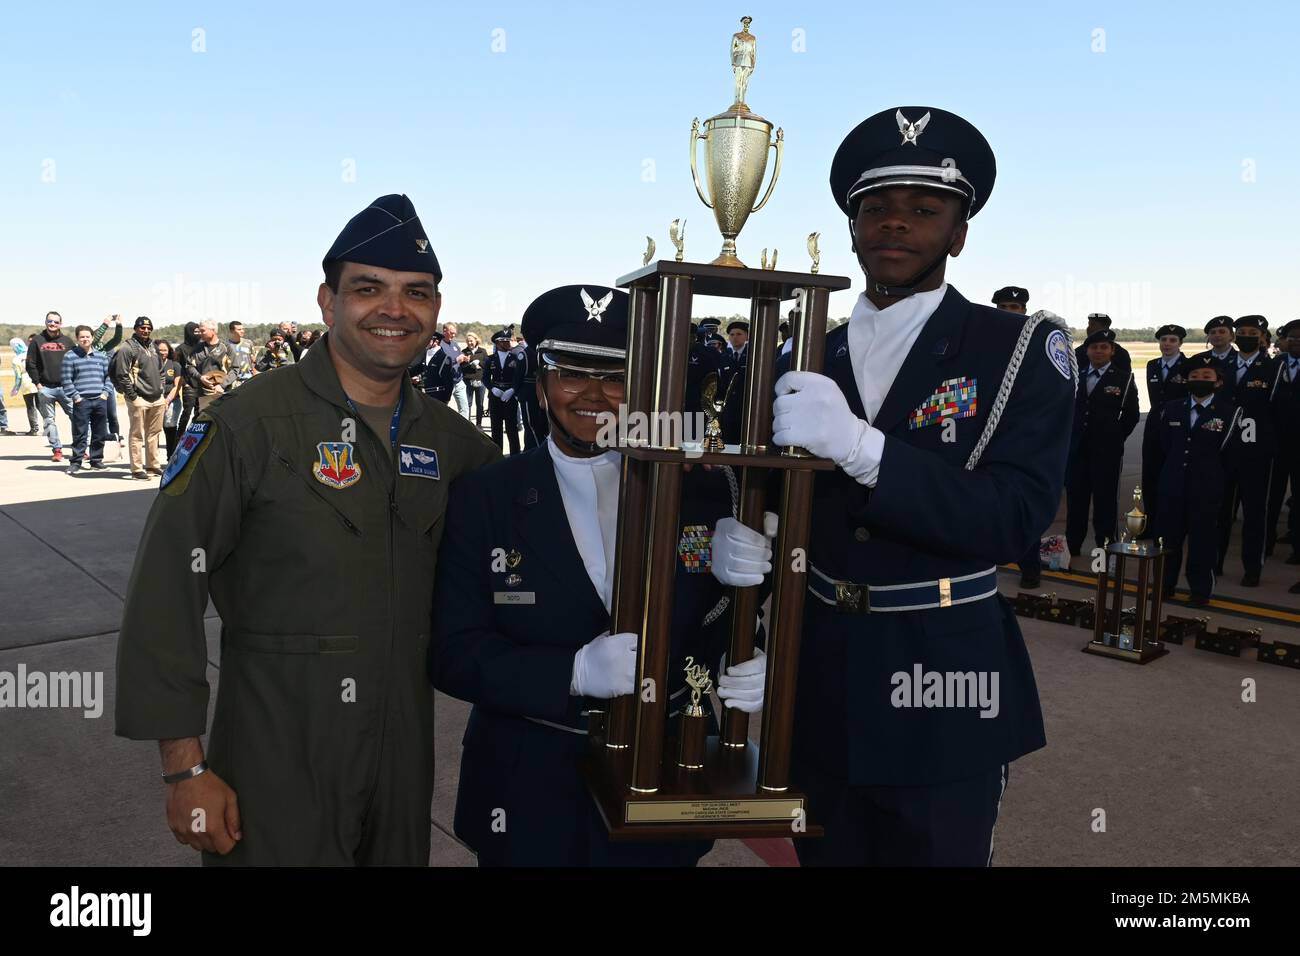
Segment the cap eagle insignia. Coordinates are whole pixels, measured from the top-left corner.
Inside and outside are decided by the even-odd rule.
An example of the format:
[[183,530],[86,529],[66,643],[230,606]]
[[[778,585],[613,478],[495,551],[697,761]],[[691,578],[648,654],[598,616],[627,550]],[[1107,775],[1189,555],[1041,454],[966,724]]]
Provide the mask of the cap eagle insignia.
[[608,293],[598,301],[594,300],[585,289],[580,289],[580,296],[588,314],[588,321],[600,322],[603,313],[612,301],[613,297],[613,292]]
[[928,111],[916,122],[909,121],[899,109],[896,113],[896,118],[899,130],[902,135],[902,144],[917,145],[917,140],[929,122],[931,115]]

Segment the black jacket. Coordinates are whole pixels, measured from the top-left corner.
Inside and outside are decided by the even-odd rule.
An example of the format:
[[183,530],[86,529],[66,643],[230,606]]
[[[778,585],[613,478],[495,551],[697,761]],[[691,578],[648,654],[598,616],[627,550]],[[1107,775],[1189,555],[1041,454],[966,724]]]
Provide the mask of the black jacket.
[[26,359],[27,374],[30,380],[39,385],[58,389],[62,384],[62,366],[65,353],[76,347],[75,341],[62,332],[52,338],[44,330],[29,337]]
[[1164,458],[1159,484],[1162,509],[1168,501],[1188,501],[1215,504],[1222,498],[1227,467],[1232,455],[1232,440],[1237,431],[1237,409],[1219,391],[1200,415],[1195,428],[1189,427],[1192,399],[1188,396],[1168,402],[1159,413],[1160,445]]
[[504,365],[499,357],[500,353],[496,351],[489,354],[484,363],[483,383],[490,389],[495,387],[504,390],[514,389],[516,394],[511,396],[512,400],[518,398],[518,392],[524,377],[524,362],[521,350],[511,350],[506,353]]
[[471,359],[462,366],[464,381],[468,384],[477,384],[482,380],[489,353],[485,348],[479,346],[471,350],[465,348],[464,353]]
[[110,367],[110,372],[115,388],[130,401],[140,398],[148,402],[155,402],[163,396],[160,361],[157,353],[152,346],[141,344],[133,334],[114,354]]

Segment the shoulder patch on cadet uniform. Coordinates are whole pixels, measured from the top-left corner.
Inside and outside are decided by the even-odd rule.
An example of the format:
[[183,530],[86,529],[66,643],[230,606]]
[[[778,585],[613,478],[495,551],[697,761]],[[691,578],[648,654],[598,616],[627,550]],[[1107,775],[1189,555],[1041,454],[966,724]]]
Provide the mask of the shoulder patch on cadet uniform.
[[1062,330],[1056,329],[1048,335],[1045,344],[1047,354],[1052,363],[1067,381],[1072,378],[1071,367],[1072,357],[1068,338]]
[[707,573],[711,567],[711,545],[712,529],[707,525],[687,525],[683,527],[678,547],[678,554],[687,573]]
[[183,479],[168,493],[174,495],[182,494],[187,489],[192,469],[187,468],[191,461],[196,462],[206,447],[205,442],[215,427],[215,422],[209,420],[191,423],[178,443],[175,454],[167,466],[161,478],[160,490],[167,489],[172,482],[184,473]]

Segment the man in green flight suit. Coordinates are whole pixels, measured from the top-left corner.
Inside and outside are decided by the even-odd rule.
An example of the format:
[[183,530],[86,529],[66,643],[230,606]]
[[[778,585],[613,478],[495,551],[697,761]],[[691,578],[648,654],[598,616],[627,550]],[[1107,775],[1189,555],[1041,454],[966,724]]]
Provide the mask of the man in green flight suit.
[[[449,485],[457,476],[499,458],[500,452],[466,420],[412,388],[405,372],[437,328],[442,272],[412,204],[403,194],[381,197],[351,220],[326,256],[318,300],[328,332],[297,364],[254,379],[208,405],[182,437],[145,526],[130,583],[118,647],[116,733],[131,739],[159,740],[169,825],[178,841],[202,850],[204,864],[299,865],[427,864],[433,775],[433,699],[425,674],[435,567]],[[200,738],[206,729],[209,690],[203,617],[209,595],[221,617],[220,681],[206,762]],[[296,605],[281,601],[284,593],[309,595]]]

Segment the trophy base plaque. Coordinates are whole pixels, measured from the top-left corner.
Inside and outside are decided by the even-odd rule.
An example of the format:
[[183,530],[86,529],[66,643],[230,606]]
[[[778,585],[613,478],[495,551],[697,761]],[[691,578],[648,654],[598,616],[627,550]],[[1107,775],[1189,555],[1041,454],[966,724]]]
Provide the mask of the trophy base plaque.
[[717,736],[707,738],[703,770],[689,770],[678,766],[676,741],[668,739],[660,786],[655,793],[638,793],[628,788],[631,754],[627,751],[609,751],[605,760],[586,756],[581,763],[581,772],[597,804],[611,840],[820,837],[823,829],[807,821],[807,796],[795,791],[763,792],[756,785],[759,754],[754,742],[738,748],[722,746]]
[[1131,636],[1111,634],[1107,631],[1099,642],[1096,638],[1081,649],[1086,653],[1096,654],[1141,664],[1146,664],[1169,653],[1162,643],[1151,641],[1146,642],[1138,649],[1133,649]]

